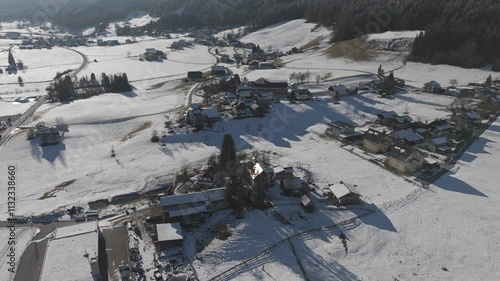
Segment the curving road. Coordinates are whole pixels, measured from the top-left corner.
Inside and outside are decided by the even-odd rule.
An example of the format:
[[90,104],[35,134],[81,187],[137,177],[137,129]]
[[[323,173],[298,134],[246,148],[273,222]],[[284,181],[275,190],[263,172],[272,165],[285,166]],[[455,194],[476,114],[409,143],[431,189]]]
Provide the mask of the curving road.
[[[13,122],[12,126],[8,128],[2,133],[2,137],[0,139],[0,147],[12,137],[12,133],[30,117],[34,114],[34,112],[44,104],[48,99],[48,94],[40,97],[34,105],[33,105],[25,112],[15,121]],[[76,50],[66,47],[62,47],[65,49],[78,53],[82,57],[83,61],[80,67],[72,72],[69,76],[72,78],[78,75],[82,70],[86,68],[89,63],[88,57],[84,54]]]

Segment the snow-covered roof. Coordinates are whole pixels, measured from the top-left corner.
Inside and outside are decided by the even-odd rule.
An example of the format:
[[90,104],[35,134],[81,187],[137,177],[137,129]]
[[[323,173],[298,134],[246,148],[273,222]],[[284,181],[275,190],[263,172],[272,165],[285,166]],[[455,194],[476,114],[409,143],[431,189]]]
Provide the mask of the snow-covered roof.
[[204,192],[200,192],[196,193],[192,193],[179,195],[175,195],[164,197],[160,199],[160,205],[163,207],[173,206],[199,202],[204,202],[209,200],[208,195]]
[[329,188],[333,194],[337,199],[341,198],[349,194],[355,194],[359,196],[361,196],[360,192],[356,189],[354,185],[348,184],[343,182],[339,182],[329,187]]
[[445,137],[438,137],[440,138],[436,138],[432,139],[432,142],[437,146],[448,145],[448,139]]
[[93,221],[93,222],[82,223],[65,227],[58,228],[56,229],[55,238],[58,239],[72,236],[95,232],[98,230],[97,222]]
[[441,85],[441,84],[433,80],[431,81],[426,83],[425,85],[427,86],[427,85],[436,87],[440,87]]
[[218,108],[205,108],[200,111],[202,111],[202,115],[206,115],[209,118],[217,118],[219,117],[219,113],[217,109]]
[[398,114],[393,111],[384,111],[386,112],[382,112],[378,114],[380,116],[385,119],[390,119],[398,116]]
[[481,120],[481,119],[480,115],[476,112],[474,112],[470,111],[472,112],[467,112],[466,114],[470,119],[477,120]]
[[183,235],[180,223],[166,223],[162,224],[156,224],[158,241],[161,242],[170,241],[174,241],[183,240]]
[[329,87],[329,91],[339,92],[343,93],[347,92],[347,89],[345,85],[336,85]]
[[41,272],[40,281],[68,280],[68,276],[71,276],[71,280],[86,281],[94,281],[91,270],[89,259],[93,257],[98,258],[98,245],[99,235],[97,229],[97,222],[93,222],[62,228],[56,230],[56,238],[48,242],[45,258]]

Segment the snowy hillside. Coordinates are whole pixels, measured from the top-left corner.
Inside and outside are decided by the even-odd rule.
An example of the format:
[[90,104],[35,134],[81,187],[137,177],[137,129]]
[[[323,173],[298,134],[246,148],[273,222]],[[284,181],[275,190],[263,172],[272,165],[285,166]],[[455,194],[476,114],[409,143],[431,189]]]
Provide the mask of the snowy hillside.
[[312,23],[306,23],[305,20],[296,20],[282,23],[267,27],[252,33],[242,38],[241,41],[247,43],[253,43],[258,45],[265,50],[269,47],[283,51],[287,51],[295,47],[300,48],[317,39],[321,42],[325,40],[328,41],[331,35],[331,31],[326,28],[322,27],[315,29],[316,24]]

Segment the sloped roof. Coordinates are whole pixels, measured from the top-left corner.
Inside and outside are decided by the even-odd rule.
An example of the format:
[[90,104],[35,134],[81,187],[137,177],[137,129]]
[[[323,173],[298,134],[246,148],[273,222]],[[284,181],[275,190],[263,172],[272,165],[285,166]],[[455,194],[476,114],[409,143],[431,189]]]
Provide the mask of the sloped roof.
[[158,241],[160,242],[171,241],[183,240],[183,235],[180,223],[166,223],[162,224],[156,224]]
[[301,203],[305,206],[306,206],[312,203],[311,199],[306,195],[303,195],[301,198]]
[[347,87],[344,85],[334,85],[329,87],[329,91],[342,92],[344,93],[347,92]]
[[432,139],[432,141],[436,146],[447,145],[448,145],[448,139],[445,137],[438,137],[440,138],[436,138]]
[[204,192],[197,192],[199,193],[194,193],[178,195],[174,195],[161,198],[160,200],[160,204],[162,207],[180,205],[184,204],[202,202],[209,201],[208,195]]
[[404,162],[410,162],[414,159],[414,155],[421,154],[421,152],[417,150],[410,147],[406,148],[398,147],[393,147],[391,150],[389,156]]
[[339,199],[345,196],[350,194],[354,194],[360,196],[361,196],[360,192],[358,191],[354,185],[342,182],[340,182],[330,186],[329,187],[329,188],[335,197]]
[[365,131],[364,137],[365,139],[375,143],[380,143],[384,141],[388,135],[384,132],[380,132],[371,129],[366,132]]

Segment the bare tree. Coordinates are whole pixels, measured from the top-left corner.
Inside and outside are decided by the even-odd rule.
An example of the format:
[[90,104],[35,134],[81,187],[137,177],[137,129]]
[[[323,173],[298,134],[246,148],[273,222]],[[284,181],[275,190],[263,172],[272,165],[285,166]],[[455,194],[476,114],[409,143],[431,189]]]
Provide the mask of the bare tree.
[[316,83],[319,84],[321,80],[321,75],[317,74],[319,75],[316,75]]
[[457,79],[451,79],[449,83],[450,83],[450,85],[454,87],[458,86],[458,82]]

